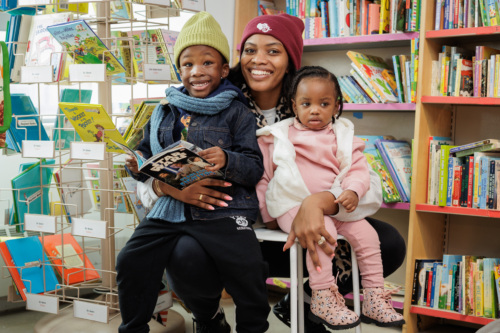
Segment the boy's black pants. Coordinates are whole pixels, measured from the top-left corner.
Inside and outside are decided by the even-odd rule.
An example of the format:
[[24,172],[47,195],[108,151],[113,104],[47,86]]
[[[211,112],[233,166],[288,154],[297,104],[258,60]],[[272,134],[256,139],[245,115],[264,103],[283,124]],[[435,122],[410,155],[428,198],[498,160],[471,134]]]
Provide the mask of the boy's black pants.
[[[263,261],[260,248],[250,221],[243,217],[228,217],[217,220],[195,221],[187,217],[188,221],[181,223],[169,223],[164,221],[144,219],[135,230],[131,238],[120,252],[117,261],[117,278],[119,299],[122,321],[119,332],[149,332],[148,325],[157,300],[161,280],[165,267],[173,289],[191,311],[198,321],[210,320],[218,309],[222,287],[226,289],[233,298],[236,308],[237,332],[265,332],[268,327],[267,319],[269,308],[265,281],[268,271],[267,263]],[[211,261],[204,260],[201,264],[190,252],[190,245],[194,240],[204,249]],[[168,264],[174,255],[173,263],[184,259],[183,272]],[[190,259],[195,265],[189,266]],[[186,267],[192,272],[186,272]]]

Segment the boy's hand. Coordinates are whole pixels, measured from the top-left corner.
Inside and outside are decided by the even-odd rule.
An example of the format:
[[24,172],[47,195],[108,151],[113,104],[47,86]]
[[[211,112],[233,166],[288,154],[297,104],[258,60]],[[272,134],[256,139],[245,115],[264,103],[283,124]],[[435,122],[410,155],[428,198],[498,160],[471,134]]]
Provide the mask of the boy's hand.
[[198,154],[210,163],[214,164],[213,166],[209,166],[205,167],[206,170],[211,171],[216,171],[222,168],[226,165],[226,155],[223,150],[219,147],[218,146],[214,146],[214,147],[209,148],[202,151],[198,153]]
[[[139,173],[138,164],[136,159],[135,156],[131,155],[128,155],[125,159],[125,164],[131,172],[135,173]],[[143,156],[142,152],[138,151],[135,151],[141,156]]]
[[350,190],[346,190],[341,193],[341,194],[335,201],[335,202],[340,204],[345,208],[348,213],[353,212],[356,208],[358,204],[359,200],[358,196],[354,191]]

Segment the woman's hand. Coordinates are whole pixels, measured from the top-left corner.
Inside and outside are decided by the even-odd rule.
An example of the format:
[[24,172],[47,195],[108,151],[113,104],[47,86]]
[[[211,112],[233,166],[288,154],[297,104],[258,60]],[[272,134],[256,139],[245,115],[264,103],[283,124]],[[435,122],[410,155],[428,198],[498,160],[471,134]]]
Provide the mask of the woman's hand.
[[[290,233],[283,249],[285,251],[291,247],[297,237],[302,247],[307,249],[315,266],[320,268],[321,266],[317,253],[317,246],[322,249],[324,253],[331,257],[334,257],[334,252],[328,244],[336,246],[336,239],[326,230],[324,222],[324,215],[335,215],[338,211],[338,204],[335,203],[335,197],[329,192],[320,192],[311,195],[303,201],[295,218],[292,224]],[[319,245],[318,242],[323,236],[326,241]]]
[[162,182],[161,188],[164,193],[169,195],[178,200],[188,204],[209,210],[214,210],[214,206],[226,207],[229,205],[225,202],[233,199],[230,196],[224,193],[218,191],[210,187],[228,187],[232,185],[231,183],[218,179],[206,178],[188,186],[184,190],[179,190]]
[[210,163],[214,165],[205,167],[206,170],[211,171],[216,171],[222,168],[226,165],[226,155],[223,150],[219,147],[218,146],[214,146],[214,147],[209,148],[202,151],[198,153],[198,154]]
[[[127,155],[127,156],[125,159],[125,164],[131,172],[135,173],[139,173],[138,164],[136,159],[135,156],[131,155]],[[135,152],[142,156],[143,156],[142,152],[138,151]]]

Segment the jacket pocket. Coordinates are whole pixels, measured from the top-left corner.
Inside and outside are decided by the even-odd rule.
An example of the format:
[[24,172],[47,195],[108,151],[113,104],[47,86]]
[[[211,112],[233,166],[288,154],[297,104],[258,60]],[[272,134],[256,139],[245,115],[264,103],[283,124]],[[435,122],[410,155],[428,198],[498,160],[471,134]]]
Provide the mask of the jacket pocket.
[[205,140],[211,146],[218,146],[224,149],[228,148],[232,146],[232,141],[230,133],[227,129],[213,128],[214,127],[206,129],[205,129],[203,134],[204,138],[204,142]]

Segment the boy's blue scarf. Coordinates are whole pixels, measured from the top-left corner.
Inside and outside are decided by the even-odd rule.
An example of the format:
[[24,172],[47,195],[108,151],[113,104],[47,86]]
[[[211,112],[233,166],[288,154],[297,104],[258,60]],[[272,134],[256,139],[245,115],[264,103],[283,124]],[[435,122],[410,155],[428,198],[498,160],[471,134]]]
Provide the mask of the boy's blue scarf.
[[[184,86],[179,88],[169,87],[166,91],[166,98],[168,102],[179,109],[194,113],[206,115],[215,115],[228,108],[234,99],[237,98],[242,102],[246,104],[246,99],[240,90],[230,82],[224,79],[216,90],[203,99],[189,96],[187,91]],[[170,222],[185,222],[184,207],[184,203],[169,196],[161,196],[147,216],[150,219],[161,219]],[[164,150],[159,141],[159,131],[160,125],[164,117],[164,113],[161,103],[154,110],[151,118],[150,139],[151,150],[154,155]]]

